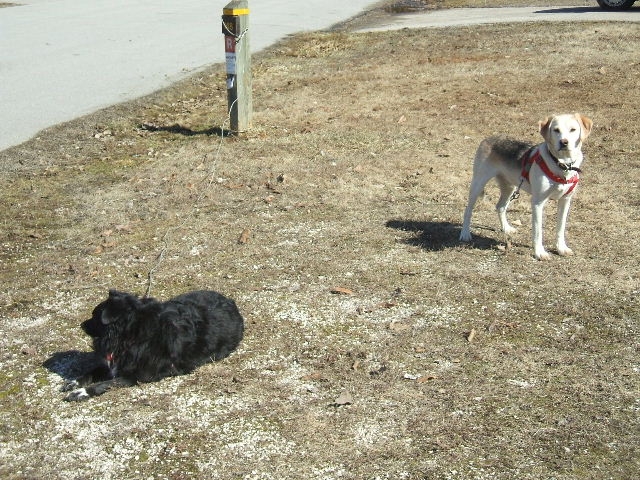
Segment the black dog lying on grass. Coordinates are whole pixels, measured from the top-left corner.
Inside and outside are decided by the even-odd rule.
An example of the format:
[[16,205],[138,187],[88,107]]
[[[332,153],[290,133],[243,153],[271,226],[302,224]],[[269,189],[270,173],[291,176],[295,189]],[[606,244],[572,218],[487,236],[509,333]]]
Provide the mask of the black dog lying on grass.
[[71,391],[64,400],[71,401],[82,401],[101,394],[114,387],[130,386],[140,382],[153,382],[165,377],[186,374],[203,364],[225,358],[238,346],[243,336],[244,322],[234,301],[212,291],[197,291],[181,295],[166,302],[160,302],[151,298],[139,298],[131,294],[110,290],[108,299],[97,306],[93,311],[92,318],[82,323],[83,330],[92,337],[95,355],[101,360],[99,366],[77,379],[67,382],[62,391]]

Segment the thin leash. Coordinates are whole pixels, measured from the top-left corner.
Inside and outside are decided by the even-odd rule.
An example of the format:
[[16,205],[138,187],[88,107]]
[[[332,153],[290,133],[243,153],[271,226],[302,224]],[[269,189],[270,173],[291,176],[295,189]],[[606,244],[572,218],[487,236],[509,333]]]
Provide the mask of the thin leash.
[[[171,245],[171,234],[178,230],[182,229],[192,217],[195,211],[195,206],[187,214],[179,225],[168,228],[161,239],[162,247],[156,258],[154,263],[148,271],[147,276],[147,287],[143,298],[149,298],[154,280],[154,275],[162,264]],[[209,170],[208,177],[205,188],[201,189],[200,195],[195,200],[194,205],[198,204],[204,197],[208,190],[214,182],[215,171],[220,155],[225,134],[225,125],[230,122],[231,112],[237,100],[237,98],[230,106],[227,113],[227,117],[221,128],[220,137],[213,161]]]

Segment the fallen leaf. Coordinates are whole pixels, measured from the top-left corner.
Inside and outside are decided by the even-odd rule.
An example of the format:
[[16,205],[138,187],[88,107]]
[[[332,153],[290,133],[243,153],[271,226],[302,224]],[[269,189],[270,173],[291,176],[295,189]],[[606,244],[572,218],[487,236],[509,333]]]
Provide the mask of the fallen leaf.
[[476,331],[473,327],[469,333],[468,332],[467,338],[467,340],[470,344],[475,339],[476,333]]
[[354,291],[347,288],[341,287],[334,287],[330,289],[331,294],[350,295],[354,295]]
[[376,370],[370,371],[369,374],[371,376],[375,376],[380,375],[386,371],[387,369],[386,365],[382,365],[381,367]]
[[29,355],[29,356],[37,354],[36,353],[36,349],[32,347],[26,345],[22,347],[21,352],[24,355]]
[[405,323],[404,323],[396,321],[392,321],[388,326],[389,330],[390,330],[394,332],[405,332],[411,330],[412,326]]
[[380,308],[389,309],[394,307],[398,305],[397,304],[396,302],[388,301],[386,302],[382,302],[376,305],[376,307]]
[[251,232],[249,229],[244,229],[241,234],[238,240],[238,243],[241,244],[247,244],[250,238]]
[[419,274],[419,272],[417,271],[410,270],[406,269],[402,269],[399,271],[400,275],[410,276],[414,276]]
[[342,406],[346,405],[353,404],[353,398],[350,392],[349,392],[345,390],[340,395],[335,401],[334,404],[337,406]]

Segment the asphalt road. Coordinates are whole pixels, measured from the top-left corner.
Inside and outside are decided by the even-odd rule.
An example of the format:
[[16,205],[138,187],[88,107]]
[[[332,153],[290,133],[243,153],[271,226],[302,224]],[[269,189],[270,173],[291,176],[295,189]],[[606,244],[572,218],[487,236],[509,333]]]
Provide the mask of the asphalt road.
[[[42,129],[118,103],[150,93],[208,65],[224,61],[224,44],[221,23],[222,9],[230,0],[12,0],[20,5],[0,9],[0,150],[26,141]],[[250,42],[252,51],[259,51],[291,33],[322,29],[358,14],[376,0],[307,0],[300,2],[289,0],[250,0]]]
[[637,6],[625,11],[605,11],[599,8],[594,0],[594,7],[513,7],[479,8],[464,8],[445,10],[436,10],[420,14],[407,14],[390,16],[370,26],[358,31],[365,32],[395,30],[405,28],[422,28],[500,23],[527,22],[549,22],[554,21],[577,22],[602,21],[621,21],[640,22],[640,0]]
[[[21,0],[21,5],[0,9],[0,150],[26,141],[42,129],[126,100],[138,97],[166,86],[208,65],[224,61],[224,47],[220,16],[228,0],[72,0]],[[377,1],[373,0],[307,0],[300,2],[289,0],[250,0],[250,40],[252,51],[258,51],[293,32],[323,29],[355,15]],[[424,13],[392,16],[365,31],[423,27],[437,27],[505,21],[567,21],[616,20],[640,21],[640,9],[636,7],[627,12],[604,12],[595,7],[528,7],[524,8],[484,8],[428,11]]]

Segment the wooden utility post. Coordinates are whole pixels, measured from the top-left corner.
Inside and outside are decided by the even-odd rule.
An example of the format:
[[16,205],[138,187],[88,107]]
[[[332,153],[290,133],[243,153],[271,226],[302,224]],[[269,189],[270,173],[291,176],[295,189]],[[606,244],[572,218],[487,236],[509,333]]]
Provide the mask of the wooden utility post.
[[225,47],[227,82],[228,109],[230,118],[230,128],[233,133],[239,133],[247,131],[250,127],[252,114],[252,93],[251,60],[249,45],[249,9],[247,0],[233,0],[224,7],[222,18],[222,30],[225,37]]

